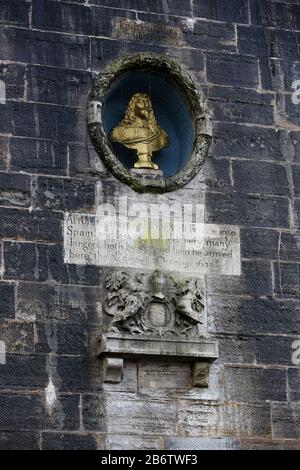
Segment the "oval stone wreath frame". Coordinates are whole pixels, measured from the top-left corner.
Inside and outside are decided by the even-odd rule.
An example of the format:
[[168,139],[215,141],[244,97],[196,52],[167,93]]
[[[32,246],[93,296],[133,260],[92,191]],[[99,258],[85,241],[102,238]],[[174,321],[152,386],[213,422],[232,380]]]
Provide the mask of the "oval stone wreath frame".
[[[172,191],[187,184],[199,171],[207,154],[211,141],[211,121],[209,112],[203,96],[195,83],[176,61],[167,57],[151,53],[139,53],[125,57],[119,58],[108,65],[97,77],[90,92],[88,106],[88,124],[90,136],[97,152],[107,169],[118,179],[138,192],[163,192]],[[179,86],[187,100],[194,127],[194,139],[192,152],[182,168],[171,177],[149,178],[135,176],[128,171],[114,154],[109,145],[108,138],[104,129],[102,114],[102,108],[106,94],[116,78],[127,71],[142,68],[164,73]]]

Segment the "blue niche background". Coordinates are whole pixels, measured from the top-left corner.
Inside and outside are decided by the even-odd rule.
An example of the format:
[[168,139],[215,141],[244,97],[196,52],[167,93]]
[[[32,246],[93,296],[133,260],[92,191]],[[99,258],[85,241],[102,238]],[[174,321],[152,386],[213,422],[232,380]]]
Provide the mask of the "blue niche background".
[[[147,93],[150,97],[156,119],[161,128],[167,132],[169,139],[169,146],[162,149],[158,152],[153,153],[152,160],[156,163],[163,172],[165,177],[171,176],[181,169],[192,152],[194,137],[194,130],[192,121],[188,107],[180,92],[177,87],[168,81],[164,74],[146,70],[135,70],[123,73],[114,83],[108,92],[103,107],[103,120],[105,132],[108,134],[122,119],[128,104],[133,94],[138,93]],[[135,150],[129,149],[117,142],[109,141],[110,146],[115,154],[127,170],[131,168],[137,159]]]

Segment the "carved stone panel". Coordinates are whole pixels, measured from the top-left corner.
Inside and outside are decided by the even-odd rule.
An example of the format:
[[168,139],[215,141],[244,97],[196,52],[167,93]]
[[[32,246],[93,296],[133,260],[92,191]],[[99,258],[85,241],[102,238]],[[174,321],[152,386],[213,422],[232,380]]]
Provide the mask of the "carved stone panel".
[[[207,386],[207,380],[210,362],[218,357],[218,351],[217,344],[206,336],[198,336],[197,331],[197,325],[203,323],[205,309],[203,287],[203,279],[176,279],[172,276],[159,270],[150,273],[140,272],[133,274],[123,271],[115,271],[107,274],[105,282],[106,294],[104,302],[104,327],[99,343],[99,354],[104,357],[153,357],[192,361],[194,365],[193,379],[195,386]],[[205,361],[203,367],[196,365],[200,361]],[[112,373],[108,371],[106,375],[108,379]],[[105,360],[106,370],[109,361]]]

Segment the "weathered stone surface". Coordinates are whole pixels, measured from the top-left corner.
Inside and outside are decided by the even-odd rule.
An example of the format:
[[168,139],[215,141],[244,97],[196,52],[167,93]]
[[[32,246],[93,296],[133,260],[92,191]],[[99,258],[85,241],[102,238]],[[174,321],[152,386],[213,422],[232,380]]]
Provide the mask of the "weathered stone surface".
[[[233,295],[271,295],[272,291],[272,287],[271,264],[267,261],[247,261],[242,263],[241,274],[240,276],[234,276],[206,275],[206,288],[208,293],[213,294],[226,294],[229,292]],[[242,254],[245,258],[248,254],[242,248]]]
[[248,23],[248,3],[244,0],[233,0],[225,9],[222,0],[203,0],[205,1],[195,2],[194,7],[194,14],[199,17],[213,20],[222,21],[234,22],[241,23]]
[[271,194],[276,195],[289,196],[290,192],[287,177],[287,171],[285,166],[266,163],[242,161],[237,160],[232,163],[234,186],[235,190],[240,193],[265,194]]
[[151,4],[151,6],[147,0],[90,0],[89,3],[95,5],[105,6],[110,7],[115,7],[142,11],[146,12],[166,14],[170,13],[175,14],[190,16],[191,12],[191,6],[189,0],[174,0],[170,5],[170,2],[163,3],[159,0],[154,0]]
[[20,395],[8,393],[0,393],[0,411],[1,425],[3,430],[30,430],[34,428],[38,430],[42,430],[46,427],[50,429],[65,429],[72,430],[78,428],[79,423],[78,418],[78,412],[79,396],[73,395],[59,397],[60,407],[59,414],[53,414],[52,417],[47,416],[45,408],[44,399],[43,395],[25,394]]
[[241,234],[241,248],[242,256],[246,258],[259,258],[275,260],[278,258],[278,251],[280,235],[278,231],[267,229],[248,228],[246,229],[242,229]]
[[286,261],[300,261],[300,252],[299,248],[300,244],[300,234],[298,233],[283,233],[281,234],[280,245],[280,256],[281,260]]
[[95,328],[89,328],[79,324],[69,323],[63,323],[57,324],[53,322],[47,322],[43,323],[35,322],[35,329],[38,340],[35,345],[35,352],[38,354],[46,354],[51,352],[51,343],[49,346],[47,338],[51,335],[52,341],[56,341],[56,354],[79,355],[83,356],[87,354],[89,349],[89,342],[93,334],[97,334]]
[[40,438],[39,433],[27,431],[28,432],[20,431],[0,431],[0,450],[39,450],[39,440]]
[[34,327],[33,323],[29,322],[16,321],[12,320],[6,320],[1,324],[0,339],[5,342],[6,346],[6,352],[9,353],[30,354],[34,354]]
[[9,142],[8,138],[2,137],[0,139],[0,168],[1,170],[5,169],[7,164],[8,150],[8,146]]
[[268,369],[249,367],[226,367],[225,380],[227,395],[229,399],[239,402],[257,402],[267,400],[285,401],[287,392],[286,387],[286,377],[285,370],[281,369],[269,368]]
[[272,420],[273,434],[275,438],[285,438],[292,439],[290,438],[299,439],[300,437],[300,407],[299,403],[292,403],[273,403],[271,408],[272,412]]
[[14,354],[6,354],[6,364],[1,365],[0,388],[3,389],[27,389],[31,390],[44,388],[47,384],[47,373],[45,367],[46,360],[45,356]]
[[[35,31],[23,29],[6,28],[2,28],[0,48],[1,56],[3,60],[14,60],[20,62],[39,64],[78,69],[87,69],[89,64],[89,39],[82,36],[64,35],[58,33]],[[47,54],[45,54],[45,46],[47,50]]]
[[0,20],[0,24],[8,24],[26,27],[29,26],[29,12],[30,6],[28,2],[23,0],[19,1],[20,0],[3,0],[1,7]]
[[289,223],[288,200],[284,198],[279,198],[267,196],[247,195],[232,195],[212,193],[206,193],[206,221],[209,223],[217,223],[221,224],[226,223],[236,224],[238,220],[241,225],[264,228],[265,227],[274,228],[278,227],[289,228]]
[[17,311],[16,315],[18,319],[28,320],[49,321],[61,321],[65,323],[78,323],[83,327],[84,324],[93,324],[98,325],[101,319],[101,302],[102,300],[101,291],[98,287],[72,286],[52,286],[43,284],[42,283],[19,283],[18,290]]
[[57,372],[61,380],[60,386],[62,391],[67,392],[73,392],[84,391],[82,392],[98,391],[102,389],[102,368],[101,361],[94,355],[90,354],[89,356],[74,356],[60,355],[57,360]]
[[207,81],[219,85],[226,85],[250,88],[255,88],[258,84],[258,74],[257,63],[255,59],[249,57],[245,57],[221,54],[217,55],[209,54],[207,56]]
[[10,168],[14,171],[21,171],[32,173],[37,173],[59,175],[65,175],[67,172],[67,161],[68,157],[66,144],[53,141],[31,139],[29,138],[10,138]]
[[48,433],[42,433],[41,448],[43,450],[97,450],[97,443],[96,436],[92,434],[84,434],[74,433],[66,434],[54,432]]
[[296,34],[292,32],[278,29],[265,29],[257,27],[250,27],[241,25],[237,27],[238,43],[238,51],[242,54],[260,57],[266,57],[271,56],[271,57],[295,60],[299,59],[299,54],[297,46]]
[[[25,66],[20,64],[7,63],[3,64],[0,63],[0,78],[5,84],[5,94],[7,100],[12,99],[23,99],[25,91]],[[3,7],[1,12],[3,12]]]
[[[270,414],[270,405],[258,405],[260,406],[245,404],[241,405],[228,403],[223,406],[214,402],[206,402],[185,400],[187,401],[179,403],[178,419],[180,434],[191,436],[204,436],[211,437],[212,434],[217,436],[224,433],[231,436],[242,435],[248,436],[255,435],[271,435]],[[240,425],[243,420],[244,426]]]
[[15,314],[15,291],[14,284],[10,283],[2,282],[0,282],[0,318],[1,320],[7,318],[14,318]]
[[89,285],[94,286],[99,285],[100,275],[99,268],[91,266],[78,267],[74,266],[67,266],[63,261],[63,251],[61,245],[52,245],[28,243],[8,242],[4,242],[4,248],[5,270],[5,279],[17,279],[36,282],[44,282],[48,280],[55,283]]
[[275,290],[276,294],[282,296],[299,298],[300,294],[300,288],[299,290],[300,282],[300,263],[284,263],[278,262],[274,263],[275,285]]
[[271,98],[267,93],[258,93],[254,90],[240,89],[233,89],[229,87],[209,87],[207,91],[207,97],[212,108],[215,121],[227,122],[272,125],[274,121],[273,110]]
[[262,336],[256,338],[255,351],[257,364],[276,365],[291,365],[292,348],[291,347],[294,338],[288,337],[273,336],[267,337]]
[[61,215],[47,210],[32,211],[9,208],[1,208],[0,211],[1,217],[0,236],[7,239],[28,240],[26,241],[32,240],[48,242],[58,242],[62,240],[61,225]]
[[237,298],[229,296],[211,296],[208,302],[207,308],[209,331],[217,332],[253,334],[260,333],[282,334],[283,330],[287,334],[299,334],[300,329],[299,306],[299,302],[292,300],[280,300],[245,298]]
[[240,447],[238,439],[226,438],[221,438],[185,437],[174,437],[170,438],[165,438],[165,448],[168,450],[238,450]]
[[179,389],[186,389],[191,387],[191,364],[187,363],[155,362],[149,360],[140,362],[138,375],[139,383],[138,381],[139,389],[142,393],[150,395],[158,390],[173,392]]
[[108,450],[160,450],[164,448],[163,437],[135,436],[124,434],[108,434],[105,440],[105,449]]
[[[272,128],[267,128],[251,125],[251,126],[240,124],[219,122],[214,124],[213,131],[213,139],[210,153],[214,156],[224,156],[241,158],[245,158],[257,161],[262,160],[281,161],[283,157],[281,152],[287,150],[287,145],[285,144],[282,149],[280,144],[284,136],[284,131],[276,130]],[[293,155],[295,154],[294,145],[292,143]]]
[[88,209],[93,207],[95,202],[95,190],[93,182],[77,180],[48,178],[40,177],[35,180],[34,189],[34,203],[36,207],[67,211],[68,210]]
[[300,401],[300,386],[299,388],[300,382],[300,369],[292,367],[288,369],[288,385],[289,395],[292,402],[295,402]]
[[106,432],[111,433],[138,434],[154,435],[158,434],[160,435],[173,434],[175,430],[175,419],[176,409],[175,404],[170,401],[162,399],[148,399],[140,397],[131,397],[130,395],[120,394],[116,398],[113,393],[109,394],[103,395],[83,395],[83,422],[85,429],[103,431],[104,421],[106,422]]
[[4,206],[6,205],[10,206],[25,207],[30,207],[30,192],[31,188],[30,183],[30,179],[27,175],[0,173],[0,183],[1,187],[0,194],[0,204]]

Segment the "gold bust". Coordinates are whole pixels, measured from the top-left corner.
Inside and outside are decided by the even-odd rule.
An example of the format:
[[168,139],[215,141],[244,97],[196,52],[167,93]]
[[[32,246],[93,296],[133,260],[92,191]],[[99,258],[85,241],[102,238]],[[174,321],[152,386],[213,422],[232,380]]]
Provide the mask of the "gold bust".
[[159,127],[155,118],[149,95],[145,94],[137,93],[131,97],[123,118],[119,124],[110,132],[110,139],[118,142],[129,148],[137,151],[138,161],[134,164],[134,168],[148,168],[158,170],[158,166],[151,161],[152,153],[168,146],[168,137],[165,131]]

